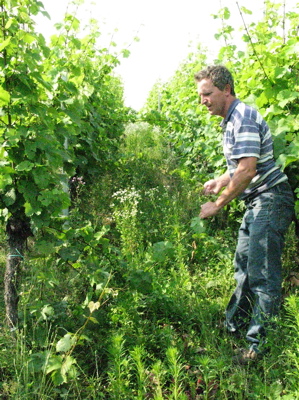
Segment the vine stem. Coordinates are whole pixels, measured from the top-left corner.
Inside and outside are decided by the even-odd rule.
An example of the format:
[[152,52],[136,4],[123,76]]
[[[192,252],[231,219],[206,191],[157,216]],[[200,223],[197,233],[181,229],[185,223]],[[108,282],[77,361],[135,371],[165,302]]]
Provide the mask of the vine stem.
[[286,18],[286,0],[284,0],[283,5],[283,27],[282,25],[283,33],[283,42],[285,45],[286,41],[286,28],[285,24]]
[[267,74],[261,62],[258,54],[256,50],[253,42],[251,37],[244,19],[243,14],[240,8],[238,1],[236,3],[240,14],[243,22],[244,27],[249,38],[251,46],[252,46],[253,52],[256,58],[256,59],[260,65],[266,79],[270,82],[272,86],[274,85],[273,83]]
[[[223,14],[223,11],[221,17],[222,29],[224,33],[225,25]],[[225,33],[223,36],[224,38],[225,46],[228,47],[228,44],[227,39]],[[222,1],[220,0],[220,8],[222,11]]]

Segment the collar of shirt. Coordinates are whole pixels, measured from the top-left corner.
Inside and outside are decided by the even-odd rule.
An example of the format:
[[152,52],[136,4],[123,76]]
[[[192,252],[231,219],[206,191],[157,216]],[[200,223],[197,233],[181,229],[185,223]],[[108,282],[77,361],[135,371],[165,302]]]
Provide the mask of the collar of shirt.
[[226,117],[221,121],[220,125],[224,130],[229,120],[232,113],[236,107],[240,102],[240,100],[239,99],[235,99],[231,104],[228,110]]

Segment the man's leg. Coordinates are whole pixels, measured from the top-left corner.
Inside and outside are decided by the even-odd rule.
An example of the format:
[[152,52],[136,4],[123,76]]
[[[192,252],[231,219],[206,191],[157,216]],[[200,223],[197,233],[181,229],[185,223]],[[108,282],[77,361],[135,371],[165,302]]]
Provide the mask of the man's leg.
[[250,321],[252,310],[252,305],[253,295],[249,287],[248,274],[248,270],[247,266],[248,262],[249,238],[249,227],[247,222],[248,218],[248,211],[246,211],[240,228],[234,262],[235,272],[236,288],[228,304],[226,311],[226,328],[231,332],[236,332]]
[[248,254],[248,281],[251,292],[254,293],[254,305],[252,317],[246,337],[251,344],[251,347],[256,350],[264,344],[266,334],[267,326],[273,317],[277,316],[279,311],[281,296],[281,258],[284,245],[284,236],[291,222],[293,214],[293,210],[292,203],[289,196],[285,196],[280,193],[270,192],[261,195],[257,197],[253,204],[249,220],[250,224],[250,236]]

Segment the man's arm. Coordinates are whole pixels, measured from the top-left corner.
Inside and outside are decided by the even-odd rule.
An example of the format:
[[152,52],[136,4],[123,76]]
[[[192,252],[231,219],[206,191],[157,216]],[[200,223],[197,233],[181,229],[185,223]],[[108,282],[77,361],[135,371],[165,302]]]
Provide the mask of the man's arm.
[[233,176],[228,183],[227,187],[224,190],[220,195],[215,202],[208,202],[202,205],[200,215],[201,218],[207,218],[216,215],[219,211],[222,208],[242,193],[247,187],[253,178],[256,174],[256,169],[257,157],[247,157],[239,160],[237,168]]

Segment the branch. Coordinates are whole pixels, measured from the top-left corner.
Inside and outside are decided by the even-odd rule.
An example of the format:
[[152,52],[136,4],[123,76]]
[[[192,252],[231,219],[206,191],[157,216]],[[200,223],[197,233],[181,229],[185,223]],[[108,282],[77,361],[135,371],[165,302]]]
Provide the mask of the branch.
[[[223,33],[224,33],[225,28],[225,24],[223,14],[223,13],[222,11],[221,17],[222,29]],[[224,37],[225,46],[228,47],[228,44],[227,39],[225,34],[223,34],[223,39]],[[222,10],[222,4],[221,0],[220,1],[220,10]]]
[[267,74],[261,62],[258,54],[255,48],[254,44],[252,40],[246,24],[241,10],[239,6],[238,2],[236,2],[240,14],[247,34],[249,38],[251,46],[252,46],[253,52],[256,58],[256,59],[260,65],[262,70],[264,74],[266,79],[270,82],[272,86],[274,85],[273,83]]
[[285,24],[286,18],[286,1],[284,0],[283,7],[283,42],[285,45],[286,41],[286,28]]

